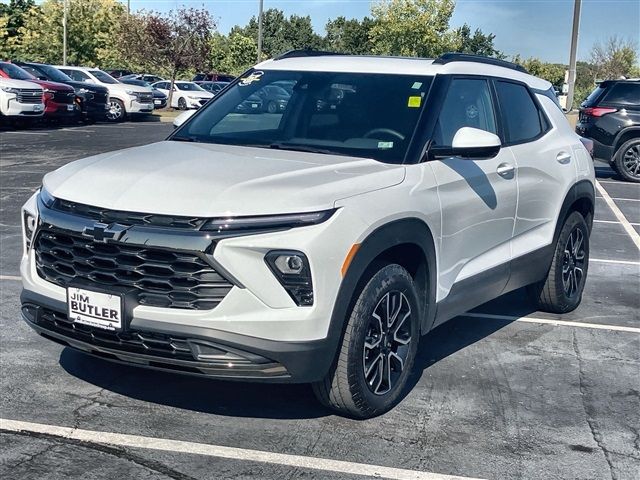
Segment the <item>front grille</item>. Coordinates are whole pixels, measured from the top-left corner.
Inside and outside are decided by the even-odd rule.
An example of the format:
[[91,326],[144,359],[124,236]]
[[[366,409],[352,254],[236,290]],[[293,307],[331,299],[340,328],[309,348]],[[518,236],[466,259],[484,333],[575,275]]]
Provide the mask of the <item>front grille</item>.
[[75,99],[75,93],[73,92],[55,92],[53,96],[53,100],[57,103],[66,104],[73,104]]
[[152,103],[153,101],[153,97],[152,93],[139,93],[138,95],[137,93],[138,101],[141,103]]
[[60,199],[56,199],[52,209],[63,212],[99,221],[99,222],[109,224],[115,222],[129,226],[138,225],[164,227],[186,229],[198,229],[205,223],[206,219],[195,217],[188,217],[139,213],[112,210],[99,207],[91,206]]
[[231,290],[232,284],[216,271],[199,253],[130,245],[125,243],[104,243],[49,225],[43,225],[34,242],[37,272],[40,277],[62,287],[74,286],[126,293],[134,298],[138,304],[157,307],[199,310],[214,309]]
[[43,99],[43,94],[42,90],[36,89],[20,89],[17,95],[17,102],[22,103],[35,104],[42,103]]
[[152,332],[128,331],[119,332],[103,330],[74,322],[69,320],[67,315],[43,308],[37,319],[37,324],[50,331],[90,344],[106,348],[141,354],[181,360],[193,361],[194,357],[186,339],[173,337],[168,335]]

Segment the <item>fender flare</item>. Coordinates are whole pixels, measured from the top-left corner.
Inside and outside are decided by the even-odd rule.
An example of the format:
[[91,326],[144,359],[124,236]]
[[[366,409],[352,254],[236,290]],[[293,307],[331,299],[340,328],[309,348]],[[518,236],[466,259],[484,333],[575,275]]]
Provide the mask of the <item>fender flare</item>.
[[620,141],[621,137],[630,132],[635,132],[638,137],[640,137],[640,126],[631,126],[626,128],[625,128],[618,132],[615,137],[612,147],[613,147],[613,154],[614,156],[621,145]]
[[590,201],[591,207],[591,219],[586,219],[589,231],[591,231],[593,219],[593,214],[595,207],[595,188],[593,183],[588,180],[581,180],[572,186],[567,193],[564,200],[557,220],[553,238],[553,244],[554,246],[566,219],[569,214],[574,203],[579,200],[586,199]]
[[338,343],[342,337],[348,313],[357,299],[356,295],[362,287],[372,264],[377,257],[384,252],[398,245],[409,244],[419,247],[424,255],[426,263],[426,291],[421,303],[421,318],[421,333],[426,333],[433,323],[435,316],[435,304],[437,281],[437,275],[436,252],[433,234],[425,222],[417,218],[406,218],[393,221],[379,227],[366,237],[353,258],[341,283],[331,317],[328,337],[334,343],[337,352]]

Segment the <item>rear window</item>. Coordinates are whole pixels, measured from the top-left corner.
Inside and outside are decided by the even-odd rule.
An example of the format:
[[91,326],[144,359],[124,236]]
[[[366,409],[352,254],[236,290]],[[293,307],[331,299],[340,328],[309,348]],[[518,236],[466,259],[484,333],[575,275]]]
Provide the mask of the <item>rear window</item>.
[[611,103],[629,105],[640,105],[640,83],[627,83],[621,82],[613,85],[603,99],[603,103]]
[[585,100],[582,105],[593,105],[605,90],[606,89],[601,86],[597,86]]

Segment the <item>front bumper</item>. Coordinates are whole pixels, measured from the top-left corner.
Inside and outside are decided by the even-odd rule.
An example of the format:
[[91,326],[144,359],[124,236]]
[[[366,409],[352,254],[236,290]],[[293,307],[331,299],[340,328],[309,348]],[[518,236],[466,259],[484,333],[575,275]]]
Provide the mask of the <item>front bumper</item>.
[[151,321],[142,321],[134,319],[127,331],[116,333],[74,324],[67,319],[65,303],[48,298],[25,289],[21,296],[23,318],[29,326],[44,337],[69,347],[110,361],[148,368],[206,377],[281,383],[307,383],[320,380],[325,376],[334,358],[335,344],[330,339],[308,342],[278,342],[204,328],[185,325],[174,325],[170,331]]
[[153,102],[148,103],[144,103],[134,100],[129,102],[127,106],[127,113],[132,114],[149,114],[153,112],[154,106]]
[[45,113],[45,117],[50,118],[68,118],[76,116],[80,114],[78,107],[73,103],[69,103],[65,104],[50,101],[46,103]]
[[2,112],[5,116],[34,117],[41,117],[44,113],[44,103],[22,103],[18,102],[15,97],[8,99],[3,107]]

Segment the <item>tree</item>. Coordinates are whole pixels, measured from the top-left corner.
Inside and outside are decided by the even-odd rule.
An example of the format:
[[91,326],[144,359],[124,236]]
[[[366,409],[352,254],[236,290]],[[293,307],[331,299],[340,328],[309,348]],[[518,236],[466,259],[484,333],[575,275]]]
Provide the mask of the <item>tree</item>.
[[544,62],[537,58],[531,58],[523,60],[517,55],[513,59],[514,62],[523,66],[532,75],[542,78],[548,81],[557,88],[561,88],[564,82],[565,76],[565,72],[568,67],[566,65]]
[[257,52],[257,44],[255,39],[246,36],[238,30],[233,30],[228,37],[217,33],[212,37],[211,46],[211,56],[214,69],[220,72],[229,73],[235,75],[239,75],[255,63]]
[[8,4],[0,3],[0,58],[5,58],[10,59],[14,57],[17,49],[19,48],[20,38],[19,31],[23,26],[28,12],[33,8],[37,8],[34,0],[11,0]]
[[453,13],[454,5],[454,0],[382,0],[371,7],[374,23],[370,31],[370,38],[373,45],[373,52],[377,54],[428,57],[435,57],[445,52],[451,43],[451,35],[449,31],[449,22]]
[[[281,10],[271,8],[263,12],[263,42],[262,49],[264,58],[271,58],[290,50],[299,49],[318,49],[324,47],[324,41],[322,37],[314,33],[310,17],[293,15],[287,18]],[[258,20],[254,15],[245,27],[234,27],[230,33],[239,33],[248,38],[257,39],[258,31]]]
[[374,22],[371,18],[366,17],[361,21],[354,19],[347,20],[344,16],[340,16],[335,19],[328,21],[325,28],[327,33],[325,39],[326,48],[336,52],[351,54],[368,54],[372,52],[372,44],[370,38],[370,32]]
[[495,34],[489,34],[485,35],[478,27],[471,35],[471,27],[466,23],[461,27],[454,29],[452,37],[452,44],[449,50],[456,52],[470,54],[482,55],[491,57],[504,58],[503,54],[495,48],[494,44]]
[[[101,64],[106,54],[115,48],[116,36],[121,17],[126,13],[123,5],[115,0],[69,0],[67,25],[68,63],[72,64],[93,66]],[[16,56],[20,59],[50,63],[61,63],[62,59],[63,30],[62,32],[63,3],[56,0],[45,0],[39,8],[33,7],[26,13],[23,26],[19,28],[20,41],[16,49]]]
[[193,69],[204,70],[211,68],[210,47],[216,24],[208,10],[192,8],[180,8],[164,14],[152,12],[144,12],[138,15],[138,19],[122,22],[121,29],[123,39],[120,43],[120,48],[125,49],[124,41],[127,45],[126,50],[133,60],[140,63],[147,61],[156,66],[155,71],[159,68],[168,73],[171,84],[168,102],[171,106],[174,81],[179,74]]
[[593,47],[591,53],[591,59],[596,69],[596,73],[599,80],[616,79],[622,77],[628,77],[638,73],[638,61],[635,42],[630,41],[626,41],[616,36],[612,36],[604,44],[596,43]]

